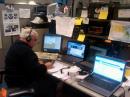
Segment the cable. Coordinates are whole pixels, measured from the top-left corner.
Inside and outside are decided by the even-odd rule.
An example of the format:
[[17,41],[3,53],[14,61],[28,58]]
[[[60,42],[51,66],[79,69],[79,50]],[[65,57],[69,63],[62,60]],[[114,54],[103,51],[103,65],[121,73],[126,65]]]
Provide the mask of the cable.
[[123,89],[124,93],[123,92],[123,97],[125,97],[126,94],[125,89],[124,87],[120,87]]

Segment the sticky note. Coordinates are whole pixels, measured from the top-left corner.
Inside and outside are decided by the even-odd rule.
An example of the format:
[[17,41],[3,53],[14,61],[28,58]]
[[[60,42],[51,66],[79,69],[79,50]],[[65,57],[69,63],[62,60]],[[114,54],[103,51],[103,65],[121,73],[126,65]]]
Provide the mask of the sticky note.
[[83,42],[85,38],[85,34],[79,34],[79,35],[77,39],[79,41]]
[[75,18],[75,25],[81,25],[81,24],[83,20],[83,18]]
[[108,13],[108,11],[106,10],[101,10],[99,15],[98,19],[107,19]]

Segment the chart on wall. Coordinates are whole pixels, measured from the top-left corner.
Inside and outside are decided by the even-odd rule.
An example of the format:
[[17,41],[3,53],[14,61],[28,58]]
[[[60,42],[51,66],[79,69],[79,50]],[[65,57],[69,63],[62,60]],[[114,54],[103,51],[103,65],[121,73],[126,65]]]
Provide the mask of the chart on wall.
[[20,32],[20,28],[19,19],[19,15],[18,12],[19,14],[18,10],[14,10],[10,11],[6,10],[3,10],[2,13],[3,20],[4,34],[6,36],[18,35]]
[[112,20],[111,22],[111,26],[109,35],[108,39],[118,41],[129,43],[130,43],[130,22],[124,21],[118,21]]

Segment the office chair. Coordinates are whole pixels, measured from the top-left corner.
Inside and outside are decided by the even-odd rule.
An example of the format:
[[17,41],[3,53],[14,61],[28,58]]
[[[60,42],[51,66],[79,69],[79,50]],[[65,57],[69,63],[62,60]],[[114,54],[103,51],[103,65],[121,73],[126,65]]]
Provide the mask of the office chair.
[[[7,95],[7,97],[33,97],[34,94],[34,89],[33,88],[19,88],[19,87],[16,87],[16,88],[8,88],[8,86],[7,86],[6,82],[3,81],[4,78],[5,71],[0,71],[0,89],[2,89],[3,87],[4,91],[3,92],[4,94],[1,95]],[[6,91],[6,92],[5,92]],[[6,93],[6,94],[5,94]]]
[[17,88],[11,88],[13,89],[8,89],[8,97],[33,97],[34,91],[35,90],[31,88],[25,89],[27,88],[23,89]]

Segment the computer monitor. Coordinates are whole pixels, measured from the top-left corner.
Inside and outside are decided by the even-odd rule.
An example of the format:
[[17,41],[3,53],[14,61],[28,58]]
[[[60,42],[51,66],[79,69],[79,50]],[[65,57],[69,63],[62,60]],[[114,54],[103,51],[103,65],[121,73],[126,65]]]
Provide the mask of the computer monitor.
[[44,34],[43,39],[43,48],[42,48],[44,52],[56,53],[60,53],[62,44],[62,37],[60,35],[54,34]]
[[91,63],[94,63],[96,55],[98,54],[99,55],[104,55],[104,57],[107,53],[107,49],[106,48],[102,48],[97,46],[90,46],[86,60]]
[[80,42],[72,41],[68,41],[67,46],[67,55],[75,56],[76,57],[80,58],[84,58],[85,52],[85,46],[86,48],[85,44],[84,44]]

